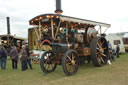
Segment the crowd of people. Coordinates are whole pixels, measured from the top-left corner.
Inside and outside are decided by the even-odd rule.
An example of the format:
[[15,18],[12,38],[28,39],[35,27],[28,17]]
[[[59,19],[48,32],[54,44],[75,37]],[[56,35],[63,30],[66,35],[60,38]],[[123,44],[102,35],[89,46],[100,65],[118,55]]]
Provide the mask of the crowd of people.
[[7,54],[6,48],[5,50],[4,46],[1,45],[0,48],[0,65],[1,69],[4,69],[2,70],[6,69],[7,56],[10,56],[10,58],[12,62],[12,69],[17,69],[18,67],[18,61],[20,58],[21,66],[21,70],[24,71],[29,68],[28,67],[29,65],[30,69],[34,69],[32,67],[30,56],[29,50],[27,45],[22,45],[22,47],[20,50],[18,47],[14,46],[13,45],[8,53]]

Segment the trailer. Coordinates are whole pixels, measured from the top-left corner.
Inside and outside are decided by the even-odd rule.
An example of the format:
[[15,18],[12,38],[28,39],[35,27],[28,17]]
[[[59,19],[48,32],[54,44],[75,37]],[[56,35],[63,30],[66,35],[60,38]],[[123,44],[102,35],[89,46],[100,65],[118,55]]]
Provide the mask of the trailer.
[[126,51],[128,51],[128,33],[127,33],[123,35],[123,41],[125,48]]
[[116,50],[116,47],[118,43],[120,48],[120,53],[125,53],[125,46],[124,45],[122,36],[117,35],[113,34],[109,34],[111,35],[108,35],[104,38],[108,39],[106,40],[109,41],[112,46],[113,49]]

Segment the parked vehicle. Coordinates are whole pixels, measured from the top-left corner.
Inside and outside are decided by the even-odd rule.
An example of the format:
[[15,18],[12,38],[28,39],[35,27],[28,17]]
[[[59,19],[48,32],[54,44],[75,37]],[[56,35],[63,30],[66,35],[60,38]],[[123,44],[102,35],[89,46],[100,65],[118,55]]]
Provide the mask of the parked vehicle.
[[12,45],[13,46],[14,45],[19,47],[20,49],[22,45],[22,43],[27,39],[19,37],[7,34],[4,35],[0,35],[0,44],[2,44],[5,48],[7,50],[7,54],[8,53]]
[[[56,0],[56,9],[55,13],[57,14],[44,14],[37,16],[33,18],[29,21],[30,25],[34,25],[32,26],[34,27],[28,30],[29,42],[29,46],[30,50],[39,50],[44,52],[43,54],[39,54],[41,55],[40,62],[40,66],[42,70],[44,73],[48,73],[52,72],[56,69],[57,65],[62,65],[63,70],[66,75],[68,76],[72,75],[76,73],[79,67],[79,63],[85,61],[85,59],[91,59],[94,65],[100,67],[101,67],[108,63],[107,62],[109,57],[108,53],[109,54],[107,41],[104,37],[104,34],[101,34],[101,28],[104,27],[108,28],[112,25],[109,24],[83,19],[66,16],[62,15],[61,5],[60,2],[62,0]],[[99,33],[95,28],[95,26],[99,26]]]
[[128,33],[127,33],[123,35],[123,41],[125,48],[126,51],[128,51]]
[[0,46],[2,44],[5,48],[7,50],[7,54],[8,53],[12,45],[13,46],[14,45],[20,48],[22,47],[23,40],[24,41],[26,41],[26,39],[21,37],[17,37],[16,35],[12,36],[14,35],[11,35],[10,28],[10,18],[9,17],[5,18],[7,19],[7,34],[4,34],[0,35]]
[[44,15],[37,16],[30,20],[30,25],[36,26],[31,29],[27,30],[29,31],[29,48],[32,50],[37,49],[35,50],[46,51],[41,55],[40,64],[41,68],[43,72],[48,73],[52,72],[56,69],[57,65],[62,65],[64,71],[66,75],[72,75],[76,73],[78,69],[79,65],[79,59],[82,58],[82,60],[85,60],[85,57],[90,57],[94,65],[100,67],[106,64],[108,59],[108,47],[106,39],[100,34],[100,36],[97,36],[98,32],[96,31],[94,27],[97,25],[100,26],[110,27],[110,24],[106,24],[104,23],[87,20],[76,18],[61,15],[53,14],[42,14]]
[[107,40],[108,41],[111,43],[113,49],[116,50],[116,45],[119,44],[120,48],[120,53],[125,53],[125,47],[121,36],[113,34],[109,34],[111,35],[108,35],[105,37]]

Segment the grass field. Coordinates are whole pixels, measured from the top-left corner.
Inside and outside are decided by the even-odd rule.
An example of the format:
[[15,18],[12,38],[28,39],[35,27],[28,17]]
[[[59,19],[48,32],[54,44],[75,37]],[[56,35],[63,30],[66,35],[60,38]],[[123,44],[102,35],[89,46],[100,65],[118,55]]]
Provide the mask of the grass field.
[[11,62],[9,61],[7,62],[7,66],[6,70],[1,70],[0,68],[0,85],[128,85],[128,53],[120,55],[122,56],[120,57],[122,58],[116,59],[116,61],[111,64],[113,65],[107,65],[103,67],[95,67],[91,64],[87,64],[83,65],[80,66],[78,71],[77,74],[69,77],[66,77],[63,71],[61,66],[58,66],[55,72],[48,74],[44,74],[41,70],[39,65],[37,64],[33,64],[33,70],[27,70],[24,72],[21,71],[21,67],[19,63],[18,68],[17,70],[12,70],[11,66]]

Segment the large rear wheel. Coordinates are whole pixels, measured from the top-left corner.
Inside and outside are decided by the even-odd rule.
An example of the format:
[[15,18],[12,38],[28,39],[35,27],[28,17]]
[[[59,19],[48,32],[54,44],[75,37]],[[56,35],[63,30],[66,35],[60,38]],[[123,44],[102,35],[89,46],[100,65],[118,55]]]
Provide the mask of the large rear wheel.
[[75,74],[77,72],[79,65],[79,59],[77,55],[76,51],[72,50],[69,50],[69,52],[68,50],[62,58],[62,65],[64,73],[68,76]]
[[108,56],[109,52],[108,49],[108,45],[106,39],[103,37],[95,37],[91,42],[90,47],[91,45],[91,55],[92,61],[94,65],[100,67],[106,64],[107,64]]
[[57,65],[55,62],[55,56],[53,52],[51,51],[47,51],[43,53],[40,60],[40,66],[42,70],[44,73],[48,73],[52,72],[56,69]]

